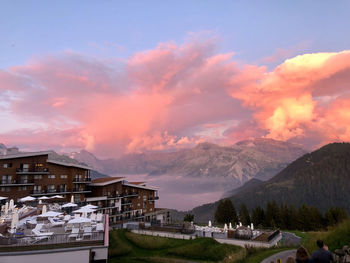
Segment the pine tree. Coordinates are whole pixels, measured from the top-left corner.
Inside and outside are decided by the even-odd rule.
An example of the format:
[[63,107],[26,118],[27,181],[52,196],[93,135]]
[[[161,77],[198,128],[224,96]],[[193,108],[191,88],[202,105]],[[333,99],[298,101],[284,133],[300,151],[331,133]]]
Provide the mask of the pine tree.
[[222,224],[232,222],[230,223],[235,223],[238,221],[237,214],[235,208],[230,199],[226,199],[224,200],[220,200],[220,201],[216,210],[215,215],[215,221]]
[[325,219],[327,226],[332,226],[337,224],[348,218],[348,216],[346,211],[344,208],[336,207],[331,207],[325,214]]
[[195,221],[194,220],[194,215],[192,214],[186,214],[184,217],[184,221],[191,222]]
[[268,227],[275,227],[279,226],[281,221],[279,208],[276,202],[274,201],[270,202],[268,202],[266,207],[265,222],[265,226]]
[[265,219],[265,213],[264,209],[259,206],[256,206],[252,211],[251,220],[254,225],[261,228],[263,226]]
[[245,204],[243,203],[240,208],[239,215],[240,222],[245,226],[246,226],[250,225],[251,221],[249,212]]

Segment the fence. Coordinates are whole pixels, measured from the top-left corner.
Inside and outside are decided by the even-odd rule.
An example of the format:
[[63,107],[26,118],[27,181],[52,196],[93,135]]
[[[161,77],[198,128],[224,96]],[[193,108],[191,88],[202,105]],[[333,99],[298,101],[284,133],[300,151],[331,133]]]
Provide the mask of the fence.
[[68,246],[81,243],[104,243],[104,232],[83,232],[85,233],[80,233],[76,235],[70,233],[66,234],[43,235],[37,236],[32,235],[30,236],[20,235],[16,235],[9,237],[0,237],[0,249],[3,250],[7,247],[9,248],[18,247],[30,246],[35,245],[52,245],[65,244]]

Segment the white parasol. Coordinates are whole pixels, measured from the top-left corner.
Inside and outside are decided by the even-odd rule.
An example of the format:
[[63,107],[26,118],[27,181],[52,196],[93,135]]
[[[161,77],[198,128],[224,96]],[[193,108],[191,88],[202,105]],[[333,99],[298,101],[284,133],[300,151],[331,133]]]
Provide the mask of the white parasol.
[[78,223],[87,223],[91,222],[91,219],[83,217],[77,217],[79,218],[77,218],[71,219],[71,220],[67,222],[71,224]]
[[48,212],[42,214],[37,217],[55,217],[61,215],[62,213],[52,211],[48,211]]
[[42,210],[42,214],[45,214],[47,211],[47,206],[45,205],[43,205]]
[[87,205],[86,205],[80,208],[85,208],[96,209],[99,207],[94,205],[89,204]]
[[5,204],[5,210],[4,208],[5,212],[5,215],[9,214],[8,213],[8,211],[9,205],[7,201]]
[[212,223],[209,219],[208,226],[208,227],[212,227]]
[[21,197],[20,202],[36,201],[35,200],[37,199],[35,197],[27,196],[22,198]]
[[11,229],[17,228],[18,222],[18,218],[19,220],[18,215],[19,214],[15,211],[12,216],[11,227]]
[[50,198],[46,196],[43,196],[38,198],[40,200],[45,200],[50,199]]
[[74,203],[74,196],[72,194],[71,199],[71,203]]
[[52,196],[51,199],[57,198],[60,199],[65,198],[63,196],[59,195],[54,195],[56,196]]
[[9,210],[13,211],[11,210],[13,210],[15,206],[14,205],[14,200],[12,199],[10,199],[9,206]]
[[224,225],[224,230],[223,228],[224,232],[227,232],[228,228],[226,222]]
[[73,203],[67,203],[61,206],[63,208],[74,207],[79,206],[77,204]]
[[77,210],[73,211],[73,213],[92,213],[96,211],[95,209],[87,208],[81,207],[83,208],[81,208]]
[[7,198],[9,197],[4,197],[0,196],[0,201],[3,200],[9,199]]

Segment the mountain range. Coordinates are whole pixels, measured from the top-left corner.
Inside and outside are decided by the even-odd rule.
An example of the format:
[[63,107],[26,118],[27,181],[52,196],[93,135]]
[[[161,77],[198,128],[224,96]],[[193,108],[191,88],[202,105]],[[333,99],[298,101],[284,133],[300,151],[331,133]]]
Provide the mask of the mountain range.
[[87,164],[100,172],[108,174],[118,174],[122,175],[133,174],[147,174],[150,176],[169,175],[184,176],[186,177],[231,178],[236,181],[240,185],[252,178],[257,178],[261,180],[266,180],[270,178],[285,167],[292,161],[306,152],[300,145],[269,139],[253,139],[239,142],[231,146],[221,146],[209,143],[202,143],[190,149],[184,149],[172,152],[157,152],[135,153],[124,155],[118,159],[110,159],[102,160],[97,158],[92,154],[84,150],[70,154],[70,157]]
[[[279,204],[283,202],[287,204],[292,204],[297,207],[303,204],[314,206],[323,212],[333,206],[343,207],[350,213],[350,143],[332,143],[321,148],[315,151],[304,155],[293,162],[280,172],[269,180],[265,182],[260,182],[255,180],[236,190],[230,198],[237,210],[243,202],[250,210],[258,205],[264,207],[268,201],[275,201]],[[195,215],[196,221],[201,222],[206,222],[213,219],[218,202],[215,202],[194,208],[191,212]]]

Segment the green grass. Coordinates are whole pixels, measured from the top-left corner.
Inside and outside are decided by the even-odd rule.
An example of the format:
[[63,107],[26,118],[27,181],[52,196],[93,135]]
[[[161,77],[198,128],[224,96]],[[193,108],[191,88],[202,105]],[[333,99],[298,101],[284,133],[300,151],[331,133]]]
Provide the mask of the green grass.
[[125,230],[115,230],[110,232],[109,262],[115,263],[120,262],[132,263],[135,262],[186,262],[190,261],[201,262],[217,262],[219,261],[232,262],[245,256],[245,252],[243,248],[231,245],[221,244],[210,238],[199,238],[191,240],[187,240],[175,239],[134,234]]
[[236,263],[259,263],[264,259],[277,253],[282,252],[282,251],[292,249],[289,247],[275,247],[277,248],[262,249],[264,248],[255,249],[243,259],[236,261]]
[[[201,238],[190,240],[183,240],[134,234],[125,230],[115,230],[110,232],[109,262],[114,263],[120,262],[127,263],[145,262],[172,263],[199,262],[214,262],[237,263],[259,263],[264,259],[276,253],[286,250],[291,249],[290,247],[276,247],[268,249],[246,249],[231,245],[221,244],[210,238]],[[331,251],[350,244],[350,220],[348,220],[333,228],[323,232],[310,232],[290,231],[302,238],[301,243],[311,253],[317,249],[316,244],[316,239],[323,239]]]

